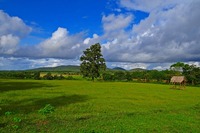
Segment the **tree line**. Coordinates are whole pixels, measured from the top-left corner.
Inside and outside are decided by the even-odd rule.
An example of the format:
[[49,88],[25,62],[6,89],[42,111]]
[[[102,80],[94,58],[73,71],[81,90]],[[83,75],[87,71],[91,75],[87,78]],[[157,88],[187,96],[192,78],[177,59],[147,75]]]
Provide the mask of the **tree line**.
[[36,72],[22,71],[0,71],[0,78],[3,79],[39,79],[40,77],[40,72]]
[[[45,75],[41,76],[41,72],[39,71],[33,71],[35,72],[29,71],[0,71],[0,79],[28,79],[43,80],[62,80],[66,79],[67,80],[74,80],[73,76],[70,75],[72,75],[70,71],[68,74],[68,72],[63,73],[66,74],[66,73],[69,75],[66,77],[61,74],[52,74],[51,72],[47,72]],[[73,74],[77,75],[81,73],[78,72],[74,72]]]
[[126,71],[119,71],[113,72],[105,71],[102,75],[102,79],[105,81],[128,81],[145,82],[163,83],[170,83],[170,80],[172,76],[185,76],[187,80],[187,84],[194,85],[199,85],[200,83],[200,68],[193,65],[189,65],[189,69],[182,71],[177,71],[172,69],[159,71],[157,70],[152,70],[136,71],[132,72]]

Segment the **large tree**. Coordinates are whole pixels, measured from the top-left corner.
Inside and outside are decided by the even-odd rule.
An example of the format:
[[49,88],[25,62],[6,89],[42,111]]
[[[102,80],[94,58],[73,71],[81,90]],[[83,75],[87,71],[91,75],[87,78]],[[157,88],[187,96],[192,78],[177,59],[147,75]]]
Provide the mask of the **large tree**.
[[93,82],[95,80],[93,79],[100,77],[100,73],[106,69],[105,59],[104,59],[102,54],[101,53],[101,45],[98,43],[95,44],[90,46],[90,48],[87,48],[84,52],[83,50],[83,54],[80,59],[82,62],[80,68],[80,70],[84,78],[85,77],[92,78]]
[[181,62],[177,62],[177,63],[171,65],[170,68],[170,69],[175,71],[182,72],[185,65],[185,64]]

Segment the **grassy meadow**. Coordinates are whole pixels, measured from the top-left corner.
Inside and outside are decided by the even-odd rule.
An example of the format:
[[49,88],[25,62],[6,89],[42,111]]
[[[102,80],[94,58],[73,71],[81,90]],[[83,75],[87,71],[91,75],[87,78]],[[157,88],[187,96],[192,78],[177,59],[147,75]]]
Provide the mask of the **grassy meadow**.
[[[106,132],[110,133],[119,132],[177,132],[200,132],[200,88],[187,86],[185,90],[180,90],[170,89],[170,85],[151,84],[145,83],[113,82],[95,82],[79,80],[55,80],[51,81],[47,80],[0,80],[0,133],[17,132],[75,132],[96,133]],[[55,108],[51,113],[47,114],[38,113],[38,111],[44,108],[46,104],[49,104]]]

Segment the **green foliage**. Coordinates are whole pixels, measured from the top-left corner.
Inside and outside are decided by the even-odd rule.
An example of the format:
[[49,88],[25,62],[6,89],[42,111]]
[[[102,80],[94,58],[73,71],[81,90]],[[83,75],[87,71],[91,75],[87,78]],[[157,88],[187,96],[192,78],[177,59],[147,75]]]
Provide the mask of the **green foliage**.
[[83,55],[81,56],[80,61],[82,61],[81,65],[80,66],[80,70],[84,78],[85,77],[92,78],[93,82],[95,80],[93,79],[100,77],[100,73],[106,69],[105,59],[104,59],[102,54],[101,53],[101,46],[98,42],[97,44],[95,44],[91,46],[84,51],[83,50]]
[[135,71],[131,73],[132,78],[137,79],[142,79],[143,71]]
[[34,72],[22,71],[0,71],[0,78],[5,79],[34,79]]
[[54,112],[55,111],[55,107],[54,107],[50,104],[46,104],[45,107],[41,108],[38,112],[44,115],[46,115]]
[[130,72],[118,71],[113,72],[115,73],[109,72],[104,72],[102,75],[104,81],[115,81],[113,80],[118,81],[132,81],[132,76]]
[[[153,70],[151,71],[150,72],[150,79],[154,79],[158,82],[160,82],[165,79],[165,75],[164,71]],[[171,77],[170,76],[170,78],[171,78]]]

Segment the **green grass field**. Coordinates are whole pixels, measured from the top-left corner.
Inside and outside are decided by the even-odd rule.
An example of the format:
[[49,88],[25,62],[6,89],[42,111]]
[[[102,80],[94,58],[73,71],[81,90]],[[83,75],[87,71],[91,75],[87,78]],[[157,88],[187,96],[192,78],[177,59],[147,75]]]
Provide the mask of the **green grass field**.
[[[200,132],[200,88],[194,87],[188,87],[184,90],[178,90],[170,89],[171,85],[164,85],[141,83],[115,82],[102,82],[80,81],[81,80],[74,81],[60,80],[62,81],[32,80],[0,80],[0,133],[17,132],[56,132],[74,132],[97,133],[106,132],[110,133],[133,132],[184,132],[191,132],[193,133]],[[55,107],[55,112],[45,115],[37,112],[47,104],[50,104]]]

